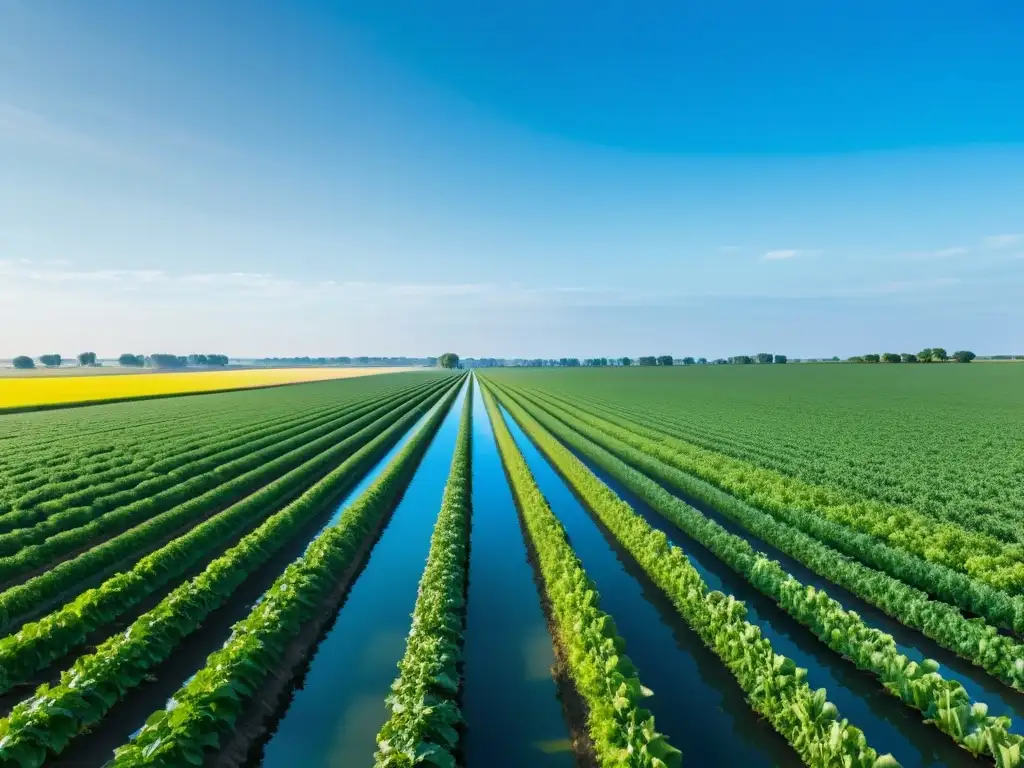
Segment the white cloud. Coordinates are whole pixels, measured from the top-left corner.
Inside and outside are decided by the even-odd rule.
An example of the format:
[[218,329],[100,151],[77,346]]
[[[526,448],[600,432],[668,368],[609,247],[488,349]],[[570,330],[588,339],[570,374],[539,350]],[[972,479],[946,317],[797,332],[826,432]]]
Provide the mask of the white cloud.
[[1024,242],[1024,233],[1012,233],[989,236],[984,239],[985,244],[988,248],[997,249],[1008,248]]
[[939,291],[961,283],[962,279],[949,277],[940,277],[936,278],[926,278],[914,280],[893,281],[876,286],[864,292],[869,295],[918,294]]
[[760,259],[767,261],[787,260],[799,257],[819,256],[823,251],[819,250],[783,249],[766,251]]
[[949,258],[969,254],[970,250],[968,248],[960,246],[954,246],[941,249],[930,251],[910,252],[902,255],[907,259],[920,260]]

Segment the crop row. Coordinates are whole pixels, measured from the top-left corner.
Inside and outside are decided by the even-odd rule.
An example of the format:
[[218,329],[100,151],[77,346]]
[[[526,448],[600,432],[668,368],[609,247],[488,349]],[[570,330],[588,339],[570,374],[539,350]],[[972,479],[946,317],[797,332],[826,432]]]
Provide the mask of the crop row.
[[[1024,588],[1024,545],[1007,545],[993,536],[968,530],[960,525],[936,520],[909,508],[891,506],[878,501],[853,499],[828,486],[816,485],[669,437],[662,432],[660,441],[671,447],[674,465],[701,477],[775,514],[782,514],[789,510],[811,513],[855,531],[867,534],[925,560],[969,575],[981,582],[997,588],[1015,592]],[[649,427],[647,423],[628,421],[603,411],[601,418],[631,429]]]
[[[307,442],[293,438],[286,447],[284,456],[275,445],[254,454],[249,459],[220,467],[183,484],[191,488],[176,488],[174,497],[181,503],[170,507],[166,499],[142,499],[91,522],[51,538],[43,544],[28,548],[11,557],[0,559],[0,573],[10,578],[29,569],[52,563],[54,555],[92,546],[72,559],[63,561],[41,574],[0,594],[0,627],[7,627],[14,617],[43,602],[55,592],[50,586],[40,592],[40,586],[54,580],[63,585],[70,585],[96,571],[114,565],[129,555],[141,555],[145,548],[156,544],[183,526],[192,524],[215,511],[241,499],[279,475],[296,467],[341,439],[372,422],[393,407],[393,401],[371,403],[372,410],[350,421],[340,420],[330,432]],[[119,535],[96,545],[97,535],[111,528],[125,530]],[[252,468],[239,474],[246,466]]]
[[[993,625],[1010,628],[1019,633],[1024,632],[1024,597],[1013,595],[949,567],[929,561],[870,535],[818,516],[813,512],[782,504],[774,504],[733,474],[726,471],[716,459],[695,463],[682,458],[684,447],[670,437],[654,429],[609,414],[597,415],[572,405],[575,418],[656,458],[694,480],[700,480],[736,499],[744,501],[769,513],[780,522],[832,547],[846,555],[968,612],[980,615]],[[531,396],[551,407],[564,409],[567,404],[547,398],[532,390]]]
[[809,765],[879,766],[896,764],[890,756],[879,757],[867,744],[863,733],[840,717],[836,708],[827,701],[824,688],[813,692],[806,682],[806,670],[798,668],[792,660],[774,653],[770,642],[761,636],[759,628],[747,622],[744,603],[709,588],[681,549],[669,543],[664,533],[653,528],[592,473],[533,418],[506,394],[502,402],[530,437],[597,516],[675,606],[686,622],[725,663],[749,698],[752,707],[768,719]]
[[[41,485],[64,480],[73,481],[84,471],[105,466],[109,469],[112,461],[129,461],[137,457],[145,459],[162,448],[165,440],[182,438],[184,445],[218,437],[222,428],[267,421],[268,417],[294,417],[337,406],[340,399],[359,399],[430,378],[421,375],[397,374],[393,376],[358,378],[331,384],[169,400],[5,417],[5,446],[10,449],[1,457],[0,511],[10,499]],[[27,434],[17,434],[10,428],[19,420],[32,427]]]
[[[975,472],[963,475],[958,483],[942,490],[943,504],[935,499],[935,470],[937,465],[949,464],[941,454],[902,465],[902,473],[894,474],[890,458],[874,455],[862,445],[848,445],[849,450],[822,468],[820,450],[805,443],[781,445],[749,430],[737,433],[706,426],[697,432],[677,415],[647,402],[641,411],[633,404],[610,404],[587,399],[586,405],[592,403],[635,421],[656,426],[659,430],[704,449],[731,456],[809,483],[826,486],[835,503],[858,503],[870,498],[898,507],[912,507],[932,518],[962,525],[969,511],[972,529],[987,533],[1003,542],[1024,543],[1024,511],[1013,506],[1003,486],[1014,471],[1006,466],[989,465],[984,476]],[[960,446],[950,445],[948,456],[956,455]],[[577,405],[586,407],[582,398],[576,398]]]
[[[177,587],[154,608],[141,616],[125,631],[109,638],[93,653],[79,658],[70,669],[62,673],[57,686],[41,685],[34,696],[14,707],[9,717],[0,721],[0,766],[31,768],[42,765],[48,755],[60,753],[75,736],[99,721],[127,691],[140,684],[153,666],[169,657],[181,640],[199,627],[211,612],[223,604],[252,571],[261,565],[311,518],[344,493],[432,405],[429,400],[389,427],[301,495],[271,517],[206,567],[202,573]],[[276,596],[296,600],[293,563],[254,611],[255,615],[283,618],[275,608],[279,606]],[[246,635],[239,641],[239,629],[250,620],[238,625],[223,651],[255,650],[256,638]],[[230,692],[239,695],[245,686],[218,686],[210,691],[223,705]],[[322,553],[329,536],[320,536],[298,563],[308,559],[311,552]],[[178,726],[174,735],[183,735],[181,714],[167,718],[166,726]],[[179,766],[194,762],[185,758],[168,764]],[[291,632],[295,627],[275,625],[278,631]],[[410,444],[422,443],[422,430]],[[251,675],[250,659],[241,664]],[[219,661],[207,668],[217,674]],[[445,399],[446,404],[454,397],[454,387]],[[206,679],[206,669],[193,680]],[[227,710],[222,705],[213,709],[221,713]],[[305,610],[313,609],[300,598]],[[140,765],[140,760],[123,764]]]
[[681,764],[681,753],[656,731],[653,715],[640,704],[651,692],[640,683],[637,670],[625,652],[625,642],[618,633],[612,618],[600,609],[597,592],[571,547],[564,529],[546,502],[498,409],[490,392],[484,386],[482,393],[501,457],[540,571],[557,643],[562,650],[569,674],[587,707],[587,728],[598,763],[603,766],[636,766],[640,768],[661,768]]
[[37,621],[23,626],[17,633],[0,640],[0,693],[29,678],[32,674],[59,659],[84,642],[90,633],[114,621],[161,587],[186,573],[209,554],[214,553],[274,511],[293,496],[406,414],[430,403],[429,396],[421,396],[389,409],[376,420],[268,484],[242,501],[215,515],[141,560],[130,570],[115,575],[98,587],[88,590],[72,601]]
[[325,529],[308,547],[302,557],[288,566],[245,619],[235,625],[224,647],[210,655],[205,666],[172,696],[167,709],[154,713],[131,741],[117,750],[109,766],[178,766],[202,763],[205,749],[219,747],[222,738],[230,733],[249,701],[259,692],[271,674],[280,674],[285,652],[305,624],[321,613],[360,558],[361,551],[372,545],[375,534],[412,477],[433,436],[457,394],[459,383],[365,492],[344,511],[338,523]]
[[942,646],[982,668],[995,678],[1019,690],[1024,690],[1024,646],[981,621],[964,617],[954,606],[930,598],[928,594],[882,572],[844,556],[821,541],[726,493],[706,482],[665,463],[655,444],[635,435],[622,434],[621,430],[603,432],[577,417],[576,413],[549,405],[545,408],[565,424],[647,474],[709,504],[725,516],[818,574],[885,612],[906,626],[919,630]]
[[[268,420],[254,420],[250,417],[232,416],[231,420],[203,424],[204,429],[216,428],[198,441],[193,435],[197,426],[191,419],[186,421],[180,435],[161,433],[157,442],[147,435],[144,440],[157,447],[143,460],[124,462],[112,461],[113,467],[78,475],[74,480],[48,483],[27,493],[14,502],[15,511],[0,516],[0,532],[31,525],[55,513],[68,511],[72,508],[91,509],[95,515],[112,509],[143,494],[152,495],[194,475],[242,456],[247,446],[255,450],[326,423],[369,399],[364,395],[349,392],[347,398],[328,407]],[[400,395],[402,390],[380,392],[381,397]],[[6,553],[0,546],[0,555]]]
[[[332,432],[250,471],[228,480],[221,485],[151,518],[145,522],[70,559],[25,582],[0,593],[0,626],[9,629],[12,625],[63,595],[66,590],[78,587],[108,570],[125,564],[126,559],[141,557],[147,549],[187,526],[243,498],[262,486],[371,424],[394,407],[392,403],[386,403],[343,425]],[[420,395],[418,399],[429,398],[429,394]]]
[[[250,416],[216,424],[216,431],[195,438],[196,424],[188,422],[182,424],[180,434],[170,430],[160,434],[160,440],[144,460],[127,464],[113,460],[111,466],[86,474],[80,474],[73,480],[48,483],[25,493],[12,502],[13,510],[27,510],[49,503],[48,513],[88,503],[106,494],[129,488],[222,450],[306,423],[312,424],[352,405],[350,400],[340,404],[299,414],[290,414],[269,419],[254,419]],[[11,515],[2,515],[0,519],[0,526],[7,530],[17,527],[7,522]],[[124,444],[118,444],[118,449],[124,451]]]
[[454,454],[439,513],[433,532],[427,561],[420,583],[405,652],[399,666],[400,672],[387,699],[390,715],[377,737],[378,750],[374,760],[377,768],[406,768],[421,763],[439,766],[455,766],[459,727],[464,721],[457,701],[461,686],[461,663],[465,614],[471,514],[471,474],[472,381],[468,383]]
[[[306,423],[242,436],[213,446],[201,458],[187,457],[177,464],[174,459],[162,461],[165,467],[156,476],[122,491],[120,480],[114,480],[4,517],[22,517],[22,522],[37,521],[34,525],[0,534],[0,563],[6,564],[11,555],[18,553],[17,562],[51,560],[92,537],[123,530],[142,520],[164,511],[221,483],[226,479],[258,466],[304,443],[330,433],[352,416],[370,407],[362,401]],[[384,401],[396,402],[402,394],[385,396]],[[0,578],[12,576],[0,564]],[[74,534],[66,536],[58,535],[73,529]]]
[[[627,407],[661,425],[674,418],[673,432],[714,451],[748,459],[809,482],[850,490],[862,498],[876,499],[969,526],[1002,526],[999,536],[1009,533],[1004,524],[1024,514],[1024,488],[1018,480],[1024,470],[1024,456],[1018,448],[1022,419],[1019,370],[1002,366],[921,367],[800,365],[774,368],[710,368],[580,371],[578,376],[552,371],[538,372],[502,370],[502,380],[540,386],[546,391],[560,391],[574,400],[602,400],[616,408]],[[1023,526],[1016,522],[1017,539]]]
[[1024,738],[1009,732],[1010,719],[989,716],[986,704],[972,703],[961,683],[944,679],[938,672],[938,664],[930,660],[917,665],[899,652],[892,637],[867,625],[857,614],[846,610],[824,592],[800,583],[777,563],[756,552],[745,539],[731,533],[664,490],[659,485],[601,447],[535,408],[527,407],[506,391],[506,404],[536,440],[543,441],[544,450],[574,484],[582,477],[584,486],[589,473],[572,454],[543,431],[544,427],[606,470],[692,539],[699,542],[805,626],[830,648],[878,678],[883,687],[975,755],[984,754],[998,758],[1003,768],[1021,765],[1019,755]]

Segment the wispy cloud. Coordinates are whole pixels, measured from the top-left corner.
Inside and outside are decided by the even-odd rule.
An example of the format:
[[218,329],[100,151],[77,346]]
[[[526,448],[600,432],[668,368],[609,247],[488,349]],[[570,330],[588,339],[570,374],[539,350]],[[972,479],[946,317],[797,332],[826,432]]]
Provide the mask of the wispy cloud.
[[151,161],[110,142],[98,139],[87,133],[54,120],[47,116],[9,103],[0,102],[0,143],[10,143],[23,147],[36,148],[50,152],[58,152],[86,160],[150,170],[154,165]]
[[971,252],[968,248],[961,246],[955,246],[935,250],[910,252],[902,254],[904,258],[914,260],[943,259],[966,255]]
[[943,290],[962,283],[961,278],[945,277],[938,277],[934,278],[925,278],[913,280],[891,281],[866,289],[863,293],[867,295],[925,294]]
[[823,251],[819,250],[791,249],[779,249],[765,252],[760,259],[766,261],[771,261],[788,260],[800,257],[807,257],[820,255]]
[[1024,233],[1012,233],[989,236],[983,239],[986,247],[993,249],[1001,249],[1015,246],[1024,242]]

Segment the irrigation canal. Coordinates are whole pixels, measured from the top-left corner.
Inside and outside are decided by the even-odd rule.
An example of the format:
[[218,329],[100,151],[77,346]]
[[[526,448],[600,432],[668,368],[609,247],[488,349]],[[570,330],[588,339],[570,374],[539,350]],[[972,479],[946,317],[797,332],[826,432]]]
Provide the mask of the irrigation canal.
[[463,712],[466,719],[465,752],[467,765],[500,768],[569,768],[574,763],[569,747],[568,732],[550,670],[554,660],[552,644],[527,555],[513,496],[508,484],[478,385],[473,392],[472,497],[473,510],[470,549],[468,612],[465,634]]
[[[112,709],[104,720],[88,733],[74,740],[66,751],[53,761],[52,765],[68,768],[103,765],[112,755],[113,750],[124,743],[140,729],[149,715],[167,704],[169,697],[201,669],[211,653],[221,648],[230,635],[232,626],[246,617],[287,565],[302,555],[309,543],[332,521],[336,521],[344,509],[363,493],[407,442],[423,425],[438,406],[434,404],[394,446],[383,455],[351,490],[328,512],[315,518],[273,557],[249,576],[226,603],[211,614],[198,630],[187,637],[167,661],[155,668],[150,682],[136,688]],[[454,445],[452,437],[452,445],[449,449],[449,462]],[[440,496],[432,502],[437,507]],[[449,427],[447,420],[440,429]],[[444,469],[442,483],[448,472]]]

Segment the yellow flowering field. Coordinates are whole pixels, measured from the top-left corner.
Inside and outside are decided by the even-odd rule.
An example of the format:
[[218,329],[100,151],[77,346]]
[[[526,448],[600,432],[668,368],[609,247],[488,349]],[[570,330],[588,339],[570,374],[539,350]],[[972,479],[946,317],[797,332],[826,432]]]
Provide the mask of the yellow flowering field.
[[191,372],[137,373],[118,375],[13,376],[0,378],[0,411],[8,409],[165,395],[210,392],[364,376],[405,370],[392,367],[388,368],[280,368]]

